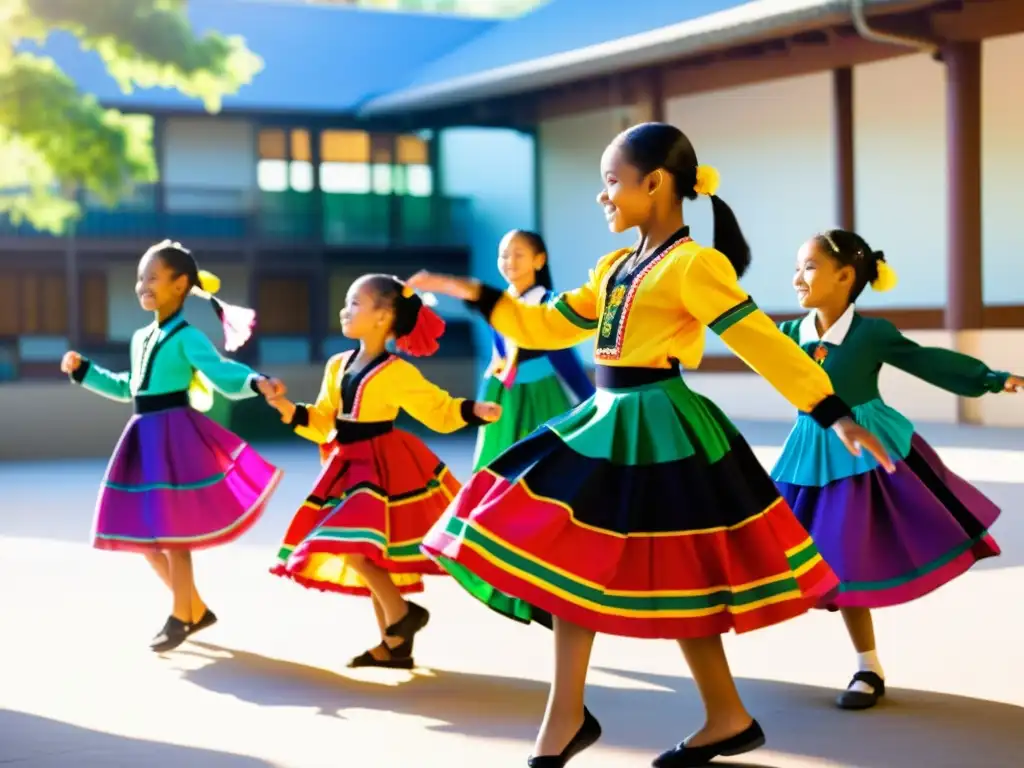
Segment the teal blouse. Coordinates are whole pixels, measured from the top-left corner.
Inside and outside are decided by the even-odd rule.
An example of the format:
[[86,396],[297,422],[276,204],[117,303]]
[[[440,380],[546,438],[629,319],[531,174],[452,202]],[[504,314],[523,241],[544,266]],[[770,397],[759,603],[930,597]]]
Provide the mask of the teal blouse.
[[127,402],[137,396],[158,395],[188,390],[195,371],[202,373],[219,392],[232,399],[244,399],[258,394],[257,383],[260,375],[247,365],[224,358],[204,333],[186,322],[180,312],[159,323],[155,322],[134,332],[130,345],[131,369],[127,372],[112,372],[86,359],[71,376],[73,381],[96,393],[117,401]]
[[807,332],[801,333],[801,327],[808,319],[786,321],[780,325],[781,330],[797,342],[807,353],[820,362],[832,381],[837,395],[851,407],[879,399],[878,379],[882,364],[889,364],[942,389],[961,396],[974,397],[1001,392],[1010,373],[994,371],[978,359],[946,349],[922,346],[904,336],[889,320],[853,314],[848,331],[838,342],[820,341]]

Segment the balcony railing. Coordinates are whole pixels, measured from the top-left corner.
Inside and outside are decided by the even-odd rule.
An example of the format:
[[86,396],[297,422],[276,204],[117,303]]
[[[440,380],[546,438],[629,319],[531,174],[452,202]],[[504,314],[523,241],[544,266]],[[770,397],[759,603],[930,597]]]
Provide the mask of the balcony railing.
[[[80,200],[84,213],[73,229],[77,238],[198,239],[277,241],[320,241],[329,246],[464,246],[469,243],[470,200],[440,196],[420,197],[393,195],[246,191],[227,188],[154,185],[137,188],[132,196],[110,209],[84,195]],[[0,236],[50,237],[25,223],[16,226],[4,217],[0,217]]]

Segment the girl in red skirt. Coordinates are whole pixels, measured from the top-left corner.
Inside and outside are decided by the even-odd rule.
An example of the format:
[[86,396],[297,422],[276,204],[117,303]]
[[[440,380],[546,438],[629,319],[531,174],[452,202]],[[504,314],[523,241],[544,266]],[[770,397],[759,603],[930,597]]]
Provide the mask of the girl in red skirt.
[[361,277],[350,288],[340,317],[343,335],[360,342],[358,350],[338,354],[328,361],[319,396],[313,405],[297,404],[282,398],[270,402],[297,434],[320,444],[323,469],[313,489],[292,520],[272,572],[314,589],[372,597],[382,643],[350,661],[349,667],[413,668],[413,637],[429,622],[428,610],[404,598],[402,594],[422,591],[422,574],[444,574],[420,549],[421,539],[442,514],[461,486],[441,460],[418,438],[393,427],[400,408],[435,431],[448,434],[466,426],[496,421],[502,409],[495,404],[455,398],[425,379],[415,366],[387,350],[387,343],[393,339],[398,350],[418,357],[435,353],[445,322],[394,276],[374,274]]

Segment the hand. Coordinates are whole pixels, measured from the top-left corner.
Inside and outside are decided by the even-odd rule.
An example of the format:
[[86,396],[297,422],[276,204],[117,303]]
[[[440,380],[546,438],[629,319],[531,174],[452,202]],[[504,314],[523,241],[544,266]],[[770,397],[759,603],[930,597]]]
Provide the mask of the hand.
[[895,466],[881,442],[875,435],[859,425],[851,417],[844,417],[836,422],[832,428],[842,441],[851,454],[857,456],[861,455],[861,448],[865,449],[890,473],[895,472]]
[[280,379],[268,377],[263,377],[257,382],[257,386],[260,392],[268,401],[272,399],[281,397],[287,393],[287,387]]
[[289,424],[293,420],[296,409],[296,404],[284,397],[267,399],[268,404],[280,412],[282,423]]
[[82,356],[78,353],[74,351],[67,351],[63,357],[60,366],[61,371],[66,374],[72,374],[81,366],[82,360]]
[[475,402],[473,408],[473,412],[476,417],[489,423],[497,421],[500,417],[502,413],[502,406],[496,403],[488,402]]
[[1015,393],[1021,390],[1024,390],[1024,378],[1013,375],[1009,376],[1004,384],[1004,391],[1010,393]]
[[406,281],[407,285],[419,291],[426,292],[438,293],[473,302],[480,297],[480,282],[471,278],[463,278],[450,275],[438,274],[425,271],[420,271]]

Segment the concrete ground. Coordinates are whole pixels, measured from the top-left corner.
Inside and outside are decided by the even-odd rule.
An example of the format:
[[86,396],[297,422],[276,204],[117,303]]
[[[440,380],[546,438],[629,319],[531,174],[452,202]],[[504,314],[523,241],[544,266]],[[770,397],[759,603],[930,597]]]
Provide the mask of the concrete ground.
[[[104,464],[97,462],[0,463],[0,765],[39,768],[108,766],[225,768],[351,766],[363,768],[523,767],[543,710],[550,659],[550,635],[541,628],[516,626],[483,609],[445,579],[432,579],[422,601],[434,612],[431,627],[418,642],[416,672],[349,671],[344,661],[375,641],[371,610],[365,601],[306,591],[265,572],[293,509],[306,493],[318,467],[312,447],[297,445],[265,451],[287,474],[263,521],[240,543],[198,556],[199,581],[222,623],[173,654],[157,658],[146,647],[169,611],[169,600],[140,558],[93,551],[87,544],[92,506]],[[994,533],[1005,552],[934,595],[877,615],[882,657],[892,689],[884,705],[865,713],[838,712],[831,701],[853,672],[853,657],[838,617],[820,612],[727,642],[743,694],[769,735],[767,748],[730,763],[748,768],[843,766],[862,768],[1009,768],[1024,764],[1024,432],[925,426],[922,431],[953,469],[977,484],[1004,508]],[[641,766],[700,723],[700,704],[675,645],[602,636],[596,649],[587,702],[606,728],[603,740],[572,765],[614,768]],[[767,463],[773,459],[786,425],[741,424]],[[472,444],[464,438],[435,441],[438,452],[465,478]]]

